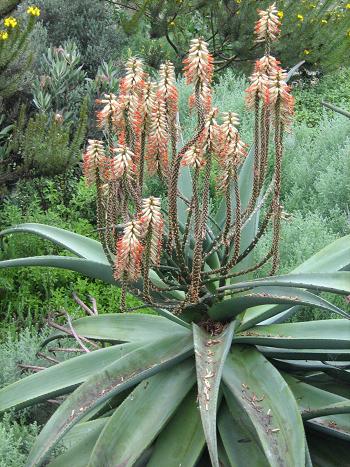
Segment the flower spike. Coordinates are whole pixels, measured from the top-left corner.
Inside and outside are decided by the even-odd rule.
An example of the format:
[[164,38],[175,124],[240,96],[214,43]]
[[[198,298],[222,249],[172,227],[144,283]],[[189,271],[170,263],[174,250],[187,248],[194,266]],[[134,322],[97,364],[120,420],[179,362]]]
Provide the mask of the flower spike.
[[84,176],[88,185],[90,185],[96,182],[99,176],[103,178],[106,166],[107,158],[106,158],[104,146],[102,141],[90,139],[85,153],[83,157],[83,170]]
[[142,224],[137,219],[129,222],[125,225],[122,237],[117,241],[117,251],[114,275],[115,279],[119,279],[124,278],[128,280],[135,280],[140,276],[141,268],[141,262],[143,247],[141,242],[142,232]]
[[260,17],[255,26],[256,42],[270,42],[275,41],[278,37],[280,33],[280,29],[281,23],[278,16],[278,11],[275,4],[274,2],[267,10],[257,10]]

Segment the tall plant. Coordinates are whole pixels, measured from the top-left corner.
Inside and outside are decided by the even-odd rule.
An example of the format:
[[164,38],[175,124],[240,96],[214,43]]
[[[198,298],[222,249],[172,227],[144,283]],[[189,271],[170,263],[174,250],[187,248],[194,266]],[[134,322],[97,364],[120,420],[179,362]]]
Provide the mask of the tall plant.
[[[56,364],[0,391],[0,410],[31,405],[39,401],[70,393],[42,430],[30,454],[27,466],[41,466],[62,437],[69,450],[50,462],[51,467],[70,465],[95,467],[115,465],[180,466],[211,465],[215,467],[255,465],[279,467],[321,465],[337,450],[337,462],[346,465],[350,428],[349,354],[350,332],[349,314],[320,297],[322,291],[345,295],[350,293],[350,256],[349,237],[338,240],[289,274],[250,281],[243,276],[262,265],[249,263],[250,254],[270,221],[274,232],[270,253],[263,262],[271,260],[271,273],[276,273],[281,219],[280,176],[284,132],[291,120],[293,101],[286,83],[287,77],[269,50],[279,33],[279,22],[274,5],[261,13],[255,29],[258,41],[266,42],[265,56],[257,61],[247,93],[247,104],[255,111],[255,135],[253,147],[248,155],[237,131],[238,118],[233,112],[224,115],[220,125],[217,120],[219,112],[211,106],[212,59],[202,38],[194,40],[185,63],[185,76],[194,89],[189,103],[197,114],[198,128],[188,143],[178,150],[180,127],[177,115],[177,95],[171,63],[162,65],[158,84],[149,81],[138,59],[128,61],[126,77],[121,81],[119,97],[106,95],[97,119],[107,141],[90,140],[83,160],[87,182],[96,184],[98,221],[101,243],[53,227],[31,224],[9,229],[2,234],[27,231],[50,239],[79,256],[60,256],[25,258],[0,262],[0,267],[35,265],[64,267],[110,282],[120,281],[122,288],[121,311],[125,311],[125,294],[128,289],[164,316],[124,313],[98,316],[96,305],[80,304],[90,316],[72,322],[66,313],[67,326],[49,321],[56,331],[43,345],[68,335],[75,340],[84,355]],[[342,319],[276,325],[304,303],[340,315]],[[146,173],[157,175],[168,188],[166,204],[156,197],[143,198]],[[216,215],[210,210],[210,181],[213,164],[217,164],[223,201]],[[269,151],[273,150],[274,174],[271,182],[267,178]],[[263,205],[265,214],[261,222],[257,219]]]
[[[31,60],[31,56],[25,53],[28,43],[29,36],[34,27],[36,20],[40,15],[40,8],[31,5],[27,10],[28,20],[27,24],[21,25],[15,17],[11,16],[5,17],[2,21],[0,33],[0,94],[3,99],[11,96],[17,91],[22,81],[23,65],[28,65]],[[19,65],[19,59],[23,62]]]
[[[123,291],[121,308],[125,310],[124,298],[128,286],[141,277],[143,281],[141,293],[146,302],[159,306],[159,300],[152,298],[152,292],[160,293],[172,290],[183,290],[184,300],[161,304],[178,315],[186,312],[187,308],[200,304],[204,311],[223,296],[209,292],[213,283],[223,286],[228,279],[253,271],[272,258],[271,274],[277,271],[281,213],[280,198],[284,131],[290,123],[293,110],[293,100],[286,82],[287,76],[270,52],[271,44],[278,37],[280,24],[273,7],[262,13],[256,28],[257,41],[266,43],[265,54],[256,64],[247,93],[247,104],[255,113],[255,132],[253,153],[250,157],[253,168],[253,184],[239,187],[238,172],[247,155],[246,148],[238,132],[239,119],[237,114],[229,111],[220,116],[219,110],[211,106],[212,94],[213,60],[203,39],[194,39],[188,56],[185,60],[185,75],[187,82],[193,89],[189,102],[197,117],[197,129],[194,136],[179,150],[180,127],[177,120],[178,98],[173,65],[168,61],[161,66],[159,83],[152,82],[144,71],[140,60],[133,58],[128,60],[126,77],[121,81],[119,97],[112,94],[97,102],[105,106],[97,115],[99,127],[104,131],[105,140],[90,140],[84,158],[84,169],[87,182],[97,184],[98,225],[104,252],[114,266],[116,279],[121,280]],[[246,266],[242,264],[266,229],[271,220],[274,232],[270,253],[258,264]],[[219,167],[218,188],[223,194],[223,203],[215,220],[210,212],[210,183],[214,163]],[[167,187],[167,199],[163,201],[156,197],[143,198],[146,176],[158,176]],[[267,181],[268,152],[270,147],[269,136],[274,128],[274,174],[272,182]],[[258,212],[263,204],[267,208],[258,232],[250,238],[245,234],[257,221]],[[151,267],[162,279],[166,286],[158,287],[149,280]],[[269,187],[265,195],[260,195],[269,182]],[[122,233],[115,227],[121,223]]]

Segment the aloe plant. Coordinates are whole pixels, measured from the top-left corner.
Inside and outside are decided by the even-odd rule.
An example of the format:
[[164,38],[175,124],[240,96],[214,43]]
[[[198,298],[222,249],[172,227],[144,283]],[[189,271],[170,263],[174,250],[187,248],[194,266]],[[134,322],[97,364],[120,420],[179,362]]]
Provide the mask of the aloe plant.
[[[75,255],[11,259],[0,263],[0,267],[43,266],[66,268],[123,287],[119,314],[100,315],[85,306],[90,316],[73,321],[67,315],[68,327],[60,325],[43,346],[69,335],[79,345],[80,356],[55,364],[0,391],[0,411],[23,407],[62,396],[63,401],[42,430],[30,454],[27,466],[42,466],[61,439],[68,450],[50,461],[50,466],[197,466],[299,466],[330,465],[336,448],[338,465],[346,465],[350,438],[350,392],[349,388],[350,330],[349,314],[323,298],[321,292],[350,295],[350,236],[337,240],[287,275],[277,275],[281,217],[280,176],[284,132],[292,116],[292,100],[286,76],[270,53],[271,44],[278,36],[279,23],[274,6],[261,12],[256,28],[257,40],[266,42],[265,56],[257,62],[246,100],[255,112],[255,141],[248,155],[236,129],[237,115],[225,114],[221,125],[216,122],[218,111],[211,108],[212,59],[202,39],[194,40],[184,68],[188,82],[195,88],[190,101],[199,117],[196,135],[180,150],[176,91],[171,63],[162,65],[158,86],[148,81],[140,61],[132,58],[127,65],[127,74],[120,84],[120,97],[110,95],[98,102],[104,105],[97,118],[106,140],[90,140],[84,159],[86,182],[96,184],[100,242],[63,230],[37,224],[25,224],[3,231],[3,236],[23,231],[49,239]],[[142,198],[146,173],[159,176],[168,188],[167,206],[162,208],[159,198]],[[285,323],[303,304],[331,312],[330,320]],[[271,222],[274,234],[271,250],[262,263],[254,264],[251,252]],[[216,214],[209,209],[210,177],[213,164],[218,166],[222,203]],[[128,289],[161,316],[130,313],[124,300]],[[248,275],[271,260],[271,276],[253,280]],[[273,149],[274,176],[268,179],[267,160]]]

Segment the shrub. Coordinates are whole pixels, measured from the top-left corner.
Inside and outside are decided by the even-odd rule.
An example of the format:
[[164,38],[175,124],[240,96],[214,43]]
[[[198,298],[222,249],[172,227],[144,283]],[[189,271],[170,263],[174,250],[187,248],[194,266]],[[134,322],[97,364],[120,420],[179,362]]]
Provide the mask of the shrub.
[[7,99],[17,92],[24,84],[29,75],[25,71],[30,65],[33,59],[31,47],[28,47],[30,40],[30,35],[35,25],[37,17],[41,14],[38,9],[34,15],[28,11],[27,18],[9,16],[1,19],[0,40],[0,92],[1,100]]
[[334,116],[333,112],[326,109],[322,106],[322,101],[329,102],[348,109],[350,108],[350,68],[344,66],[318,78],[303,80],[294,85],[294,93],[296,100],[296,120],[309,126],[317,126],[327,114],[330,119]]
[[86,72],[82,70],[81,55],[75,43],[71,41],[66,41],[59,47],[50,47],[47,51],[41,58],[39,71],[39,75],[34,82],[32,88],[34,105],[42,112],[48,114],[52,113],[58,115],[62,121],[71,120],[76,121],[79,116],[79,110],[82,101],[87,93],[86,86]]
[[[295,127],[293,133],[286,139],[286,155],[283,173],[283,202],[287,211],[318,211],[326,218],[335,219],[336,225],[341,228],[340,233],[346,232],[346,213],[348,208],[349,188],[347,177],[349,162],[348,154],[350,145],[349,135],[350,127],[350,121],[342,116],[337,116],[332,119],[324,119],[316,128],[309,128],[304,124]],[[343,213],[343,222],[339,218],[339,212]]]
[[0,467],[24,467],[30,450],[38,434],[39,430],[36,422],[29,424],[23,419],[18,422],[14,421],[10,414],[6,414],[0,421]]
[[98,67],[102,61],[118,61],[121,53],[121,49],[124,44],[124,35],[122,30],[118,25],[118,16],[115,8],[107,2],[88,0],[40,0],[36,3],[42,8],[42,18],[45,26],[48,32],[48,40],[51,45],[58,47],[68,39],[75,41],[82,55],[82,62],[85,68],[89,73],[90,77],[94,77]]
[[[176,59],[179,69],[190,37],[194,35],[200,35],[209,39],[209,44],[219,68],[227,66],[247,67],[247,62],[255,58],[258,45],[253,43],[250,33],[257,8],[266,8],[269,2],[250,0],[238,1],[208,0],[200,1],[184,0],[180,2],[176,0],[152,1],[144,0],[135,4],[122,4],[126,12],[123,23],[126,30],[129,34],[140,28],[144,37],[148,32],[147,50],[166,49],[172,60]],[[279,12],[279,18],[282,22],[282,37],[277,47],[278,55],[286,66],[292,66],[301,60],[325,69],[332,69],[347,62],[349,47],[349,27],[347,1],[341,0],[309,1],[299,1],[279,0],[275,2]],[[148,45],[148,42],[154,42],[156,46]]]

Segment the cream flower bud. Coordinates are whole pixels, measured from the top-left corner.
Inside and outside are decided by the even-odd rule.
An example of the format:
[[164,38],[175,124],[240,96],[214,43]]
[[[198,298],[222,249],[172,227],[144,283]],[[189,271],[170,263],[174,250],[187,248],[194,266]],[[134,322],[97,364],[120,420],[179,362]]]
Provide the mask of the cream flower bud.
[[133,152],[125,145],[118,145],[117,147],[112,149],[112,151],[115,155],[111,161],[111,174],[112,178],[119,178],[126,174],[130,176],[136,169],[135,165],[133,161],[135,156]]
[[145,243],[149,242],[148,249],[149,258],[153,264],[159,264],[161,254],[163,231],[163,218],[161,212],[161,202],[160,198],[156,198],[152,196],[146,199],[143,199],[142,204],[142,211],[140,221],[142,224],[144,229]]
[[280,26],[281,24],[277,15],[278,11],[274,3],[265,10],[257,10],[260,17],[255,26],[256,42],[275,41],[280,33]]
[[139,220],[133,220],[125,225],[122,237],[117,241],[117,250],[115,267],[114,276],[117,280],[125,276],[129,280],[135,280],[140,276],[141,266],[141,261],[143,249],[141,240],[142,236],[142,226]]
[[174,65],[169,61],[167,61],[163,64],[161,64],[159,72],[160,78],[158,86],[158,89],[163,96],[166,104],[171,112],[176,113],[177,109],[178,94],[176,86],[175,72]]
[[104,99],[96,99],[96,104],[105,104],[102,110],[97,112],[97,119],[99,128],[107,128],[117,113],[118,113],[119,107],[116,97],[113,93],[108,94],[104,94]]
[[185,66],[184,70],[188,85],[189,84],[193,83],[195,86],[198,82],[210,84],[212,79],[213,71],[213,59],[211,55],[208,50],[208,44],[201,38],[191,40],[191,45],[188,56],[184,61]]
[[98,174],[103,177],[103,175],[106,163],[106,158],[104,146],[102,141],[89,139],[87,148],[85,153],[83,157],[83,172],[86,179],[87,184],[91,184],[95,182]]

